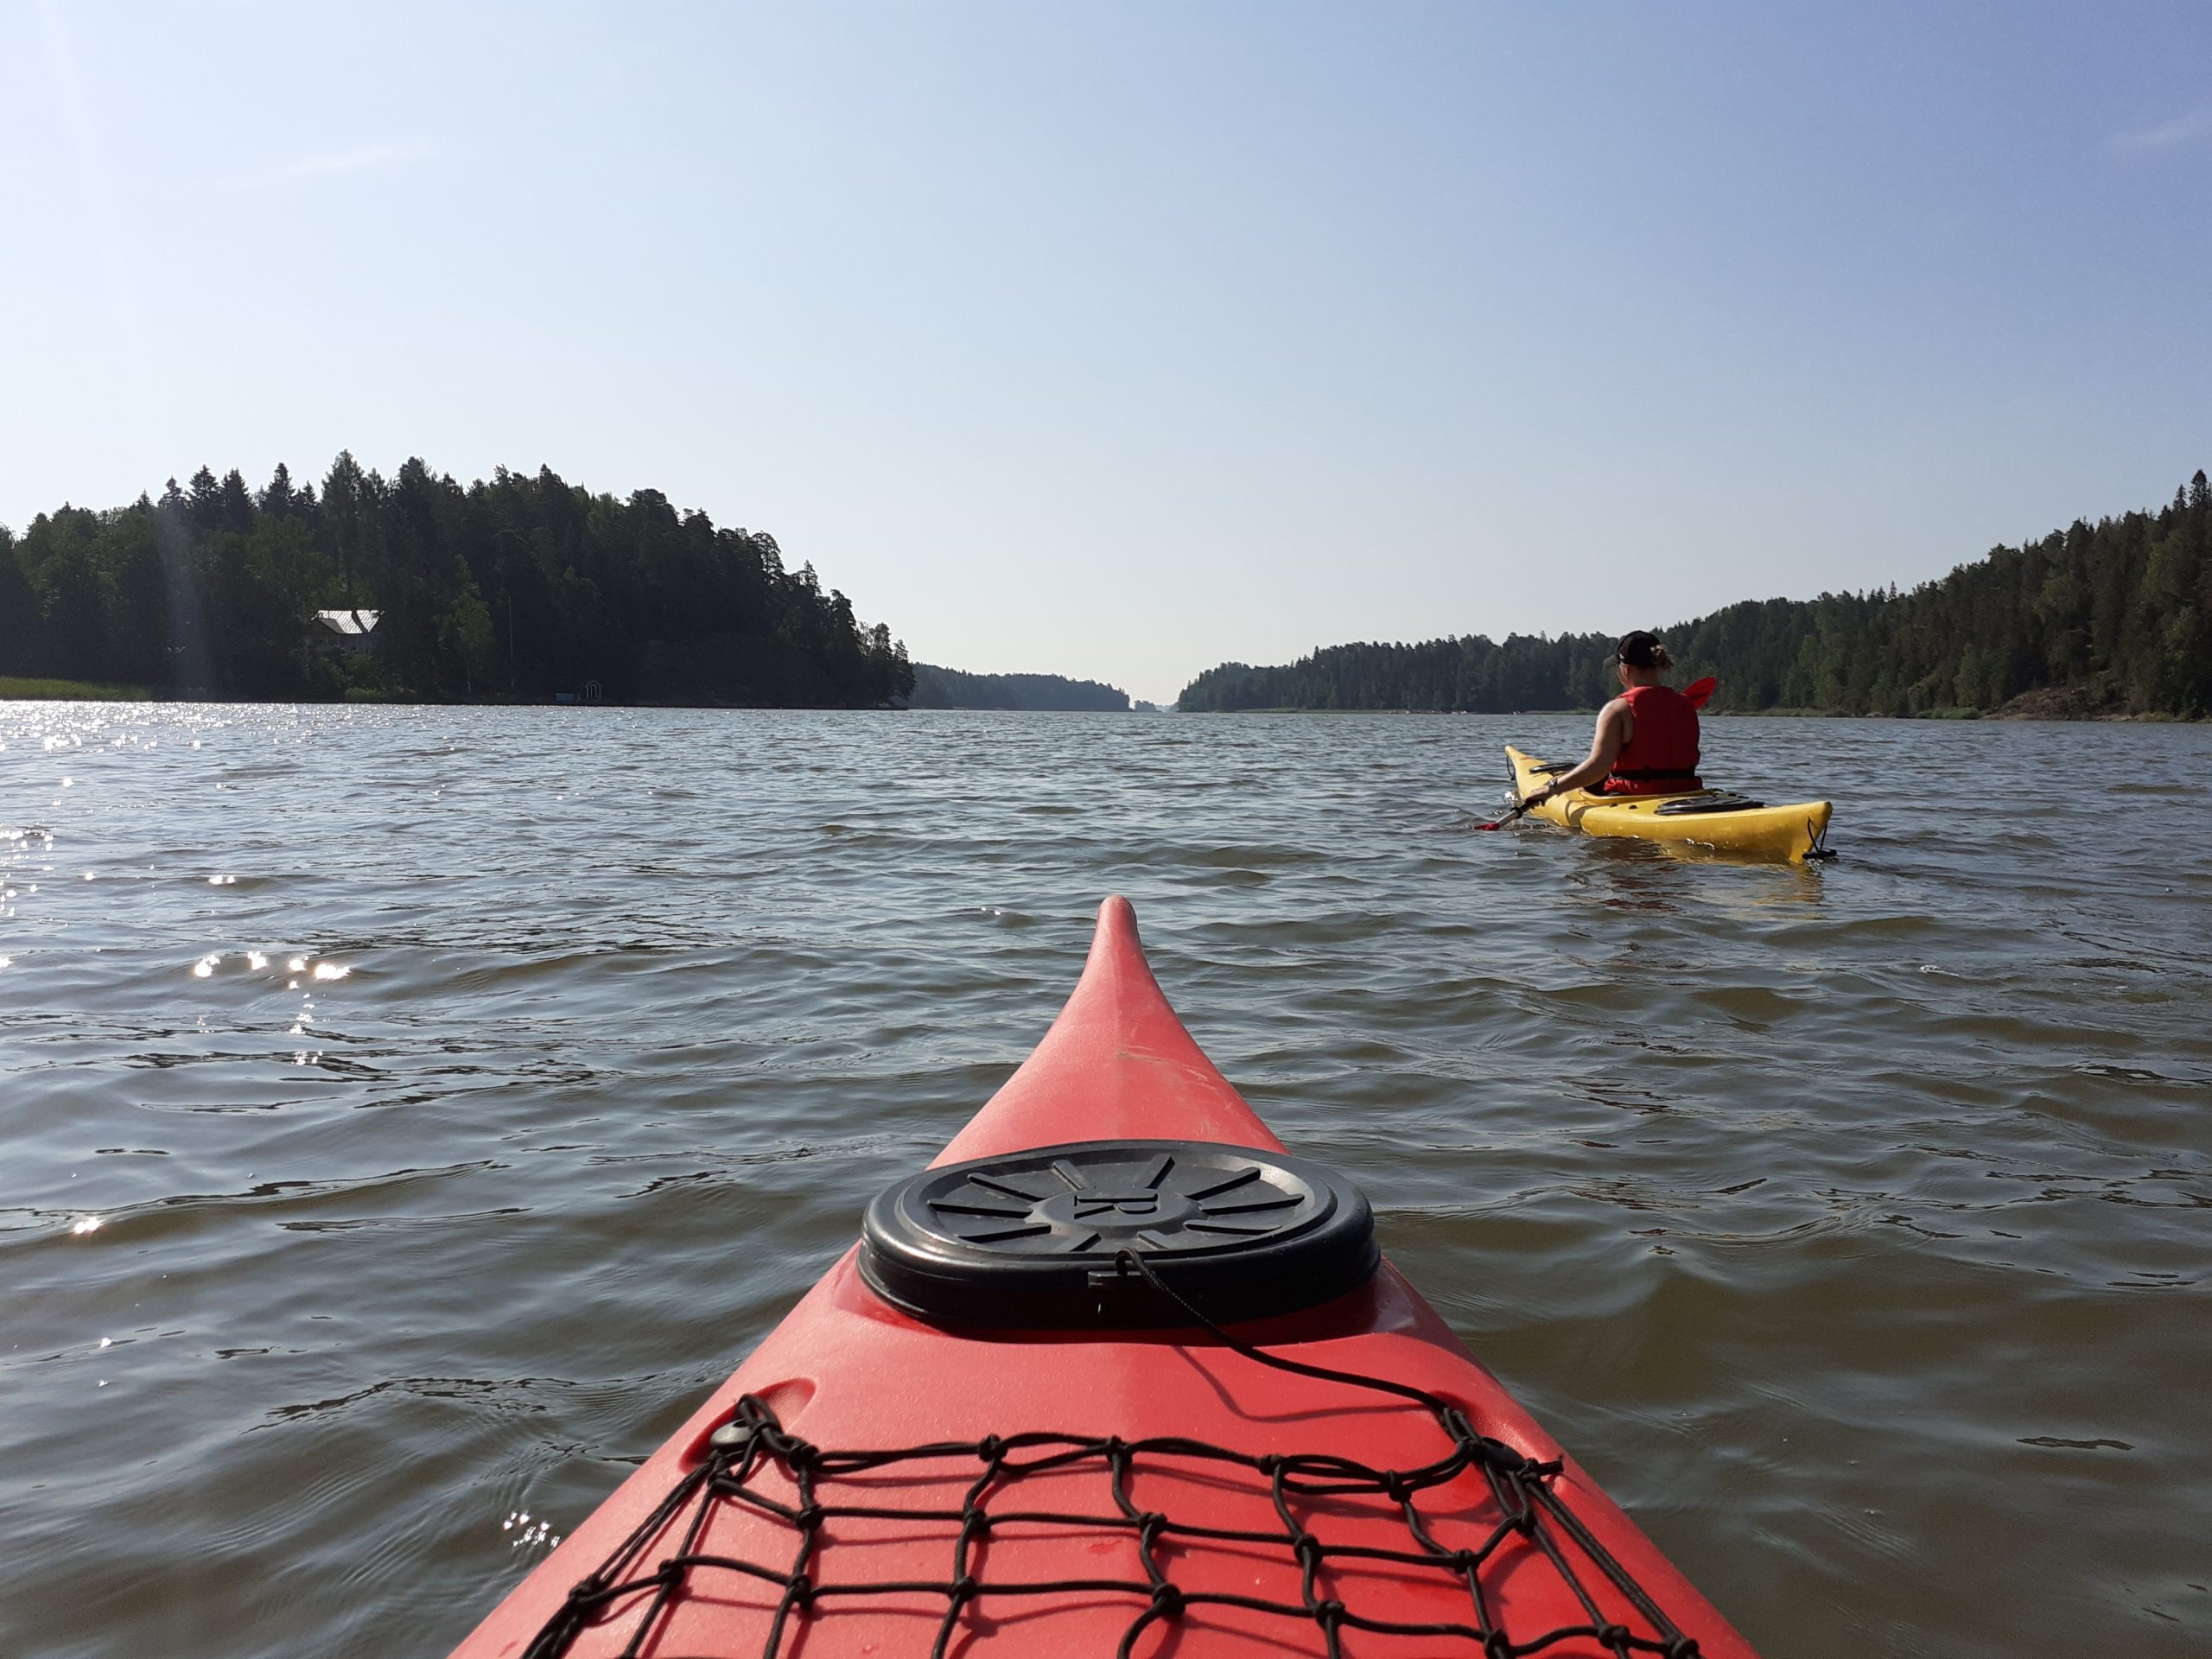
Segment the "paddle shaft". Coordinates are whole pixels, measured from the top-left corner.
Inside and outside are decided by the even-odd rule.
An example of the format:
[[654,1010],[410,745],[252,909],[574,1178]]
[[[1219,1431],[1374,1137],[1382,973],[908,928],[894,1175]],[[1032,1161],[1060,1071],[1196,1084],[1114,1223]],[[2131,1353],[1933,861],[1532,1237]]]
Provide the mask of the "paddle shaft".
[[1499,830],[1515,822],[1530,810],[1529,804],[1524,801],[1516,803],[1511,810],[1503,817],[1497,821],[1480,824],[1476,828],[1484,831]]

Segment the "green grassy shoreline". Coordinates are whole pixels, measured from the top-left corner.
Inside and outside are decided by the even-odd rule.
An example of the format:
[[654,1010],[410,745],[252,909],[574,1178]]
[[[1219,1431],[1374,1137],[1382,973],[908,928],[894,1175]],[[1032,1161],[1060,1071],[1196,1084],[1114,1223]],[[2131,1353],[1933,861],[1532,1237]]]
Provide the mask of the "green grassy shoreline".
[[[211,699],[171,696],[146,686],[60,679],[0,676],[0,701],[186,702]],[[2189,723],[2188,717],[2159,713],[2132,714],[2054,707],[2047,703],[1994,710],[1955,708],[1931,709],[1916,715],[1865,717],[2054,722]],[[344,699],[347,702],[426,702],[442,706],[555,706],[537,700],[496,696],[456,699],[423,699],[406,696],[355,691]],[[1707,718],[1852,718],[1834,709],[1776,708],[1756,710],[1709,712]],[[1286,707],[1209,712],[1236,714],[1329,713],[1356,715],[1386,715],[1414,712],[1399,709],[1313,710]],[[742,704],[641,703],[625,707],[745,708]],[[1594,709],[1522,711],[1522,712],[1592,715]]]
[[[179,696],[157,688],[62,679],[0,676],[0,701],[62,701],[286,703],[303,707],[342,707],[365,703],[443,707],[507,707],[725,709],[736,709],[830,707],[717,702],[559,702],[543,697],[518,697],[505,694],[470,696],[430,697],[356,687],[348,688],[343,698],[288,698],[219,696],[212,693]],[[892,712],[892,705],[851,705]]]
[[156,701],[154,691],[144,686],[104,683],[64,679],[31,678],[0,676],[0,700],[54,700],[120,702]]

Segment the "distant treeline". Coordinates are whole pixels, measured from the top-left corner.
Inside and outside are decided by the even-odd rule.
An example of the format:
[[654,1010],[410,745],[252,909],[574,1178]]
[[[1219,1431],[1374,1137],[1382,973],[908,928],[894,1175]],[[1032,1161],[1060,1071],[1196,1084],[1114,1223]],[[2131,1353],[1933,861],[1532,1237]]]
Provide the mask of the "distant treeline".
[[[1682,680],[1711,673],[1721,683],[1712,708],[1738,713],[1777,709],[1897,715],[2006,708],[2056,715],[2125,714],[2201,717],[2212,711],[2212,493],[2202,469],[2164,509],[2075,525],[2019,547],[2004,547],[1915,589],[1745,602],[1662,631]],[[1575,633],[1555,638],[1471,636],[1410,645],[1360,643],[1325,648],[1287,667],[1224,664],[1202,674],[1180,694],[1181,709],[1391,709],[1509,712],[1596,707],[1618,690],[1609,661],[1611,636]]]
[[[813,706],[883,705],[912,691],[912,668],[886,626],[863,627],[842,592],[823,589],[810,564],[789,572],[772,536],[717,526],[647,489],[622,499],[568,485],[548,469],[462,486],[410,459],[388,480],[341,453],[320,488],[296,484],[281,464],[266,486],[252,493],[235,469],[219,480],[208,469],[127,507],[41,513],[18,536],[0,526],[0,674],[135,683],[180,694],[279,699],[353,696],[440,698],[506,694],[539,700],[594,683],[607,700]],[[307,626],[318,609],[380,611],[369,639],[340,642]]]
[[1028,710],[1101,710],[1128,712],[1132,705],[1127,694],[1105,683],[1047,674],[976,674],[923,664],[913,664],[914,683],[910,702],[913,708]]

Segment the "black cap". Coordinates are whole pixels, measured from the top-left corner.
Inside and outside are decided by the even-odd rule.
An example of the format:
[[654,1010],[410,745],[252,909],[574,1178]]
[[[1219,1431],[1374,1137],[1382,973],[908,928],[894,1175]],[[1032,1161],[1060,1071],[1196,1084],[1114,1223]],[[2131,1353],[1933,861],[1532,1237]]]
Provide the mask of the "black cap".
[[1654,665],[1656,654],[1661,647],[1660,637],[1649,631],[1637,630],[1623,636],[1618,643],[1614,655],[1615,661],[1631,666],[1647,668]]

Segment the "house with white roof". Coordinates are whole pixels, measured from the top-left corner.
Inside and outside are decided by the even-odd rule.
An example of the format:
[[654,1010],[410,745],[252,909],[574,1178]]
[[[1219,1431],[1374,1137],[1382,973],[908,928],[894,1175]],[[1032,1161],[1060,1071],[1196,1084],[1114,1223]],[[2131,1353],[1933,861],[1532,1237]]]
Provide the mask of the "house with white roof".
[[306,623],[307,645],[311,654],[352,656],[374,650],[374,631],[382,614],[379,610],[352,608],[319,610]]

